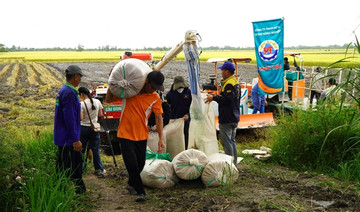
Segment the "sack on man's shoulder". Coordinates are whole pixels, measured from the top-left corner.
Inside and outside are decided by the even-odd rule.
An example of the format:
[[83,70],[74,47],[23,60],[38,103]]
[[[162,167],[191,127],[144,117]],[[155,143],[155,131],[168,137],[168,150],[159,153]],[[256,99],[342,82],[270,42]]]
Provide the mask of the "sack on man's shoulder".
[[91,126],[92,131],[96,132],[100,132],[101,128],[101,127],[100,123],[92,123]]

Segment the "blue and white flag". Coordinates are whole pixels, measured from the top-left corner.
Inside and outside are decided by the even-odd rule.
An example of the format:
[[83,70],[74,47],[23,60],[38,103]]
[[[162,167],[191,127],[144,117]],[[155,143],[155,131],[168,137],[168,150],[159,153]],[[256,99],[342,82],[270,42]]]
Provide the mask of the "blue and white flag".
[[258,85],[260,94],[266,95],[267,94],[273,94],[280,93],[284,91],[284,73],[283,69],[284,61],[284,44],[283,40],[284,36],[284,32],[283,25],[284,27],[283,19],[276,19],[272,20],[268,20],[264,21],[253,22],[253,27],[255,46],[255,51],[257,64],[258,74]]

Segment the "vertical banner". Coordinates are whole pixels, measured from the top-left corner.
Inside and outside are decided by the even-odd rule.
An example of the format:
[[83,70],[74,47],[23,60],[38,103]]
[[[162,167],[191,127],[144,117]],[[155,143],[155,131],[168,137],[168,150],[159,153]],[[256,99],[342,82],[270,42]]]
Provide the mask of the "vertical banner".
[[284,73],[283,69],[284,57],[283,39],[284,35],[283,26],[283,19],[273,19],[275,20],[270,20],[255,22],[253,22],[253,29],[255,45],[255,51],[257,64],[258,74],[258,85],[260,94],[266,95],[267,94],[274,94],[283,92],[284,88]]

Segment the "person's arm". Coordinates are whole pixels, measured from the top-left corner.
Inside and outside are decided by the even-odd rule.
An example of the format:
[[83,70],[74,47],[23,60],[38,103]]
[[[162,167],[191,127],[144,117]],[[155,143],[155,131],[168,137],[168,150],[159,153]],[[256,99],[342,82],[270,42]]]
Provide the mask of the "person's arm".
[[319,99],[324,100],[326,95],[326,89],[322,91],[320,96]]
[[79,102],[81,103],[81,107],[80,118],[81,122],[84,118],[84,108],[83,107],[84,101]]
[[100,101],[98,101],[99,109],[98,113],[98,117],[103,117],[103,113],[102,110],[103,112],[103,107]]
[[163,123],[165,127],[169,122],[171,114],[171,110],[169,104],[168,105],[167,100],[164,100],[163,104],[162,102],[163,116],[162,114],[163,118]]
[[156,128],[159,138],[158,147],[158,153],[162,153],[165,147],[163,140],[163,122],[162,115],[160,114],[155,114]]
[[226,105],[227,104],[231,104],[232,100],[236,94],[236,93],[235,89],[237,88],[230,84],[229,84],[225,87],[224,91],[220,97],[220,95],[216,95],[212,97],[213,101],[215,101],[220,104]]
[[105,103],[110,103],[114,101],[114,97],[109,88],[108,87],[107,92],[105,98]]
[[65,120],[66,118],[66,123],[67,133],[69,134],[69,138],[72,143],[73,143],[74,151],[81,151],[82,149],[82,144],[80,140],[79,134],[76,129],[77,122],[79,118],[74,115],[79,113],[75,111],[77,107],[76,104],[80,104],[77,102],[79,101],[77,97],[76,98],[76,94],[69,93],[61,100],[63,103],[63,108],[62,112],[64,115]]

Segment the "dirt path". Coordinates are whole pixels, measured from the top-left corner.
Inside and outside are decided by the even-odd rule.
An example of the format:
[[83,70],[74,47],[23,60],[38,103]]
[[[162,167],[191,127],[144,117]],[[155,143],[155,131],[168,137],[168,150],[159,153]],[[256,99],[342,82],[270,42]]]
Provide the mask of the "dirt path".
[[283,167],[275,166],[262,162],[256,161],[252,158],[246,158],[237,166],[240,174],[238,180],[233,185],[227,186],[206,188],[200,180],[186,181],[184,180],[174,187],[165,189],[156,189],[146,188],[147,196],[147,201],[143,203],[135,203],[135,196],[130,196],[124,188],[127,179],[126,172],[121,160],[121,156],[117,156],[120,168],[115,169],[111,163],[105,165],[107,170],[108,176],[104,178],[97,177],[91,172],[87,173],[84,178],[88,188],[92,190],[87,198],[93,205],[93,211],[189,211],[360,211],[359,184],[356,193],[354,185],[347,185],[335,179],[321,175],[294,172]]

